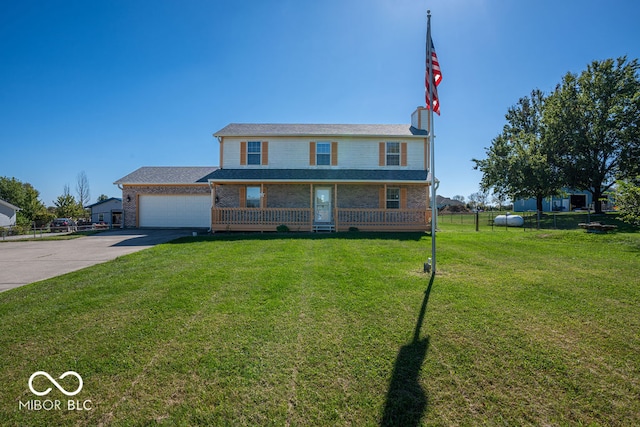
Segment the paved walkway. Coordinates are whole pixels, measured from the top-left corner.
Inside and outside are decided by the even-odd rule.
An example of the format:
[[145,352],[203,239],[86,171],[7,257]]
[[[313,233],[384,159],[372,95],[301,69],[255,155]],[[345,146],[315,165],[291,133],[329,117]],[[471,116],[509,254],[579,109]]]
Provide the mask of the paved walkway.
[[114,259],[121,256],[192,234],[192,230],[127,230],[102,231],[103,233],[66,240],[42,240],[20,241],[0,241],[0,292],[30,283],[46,279]]

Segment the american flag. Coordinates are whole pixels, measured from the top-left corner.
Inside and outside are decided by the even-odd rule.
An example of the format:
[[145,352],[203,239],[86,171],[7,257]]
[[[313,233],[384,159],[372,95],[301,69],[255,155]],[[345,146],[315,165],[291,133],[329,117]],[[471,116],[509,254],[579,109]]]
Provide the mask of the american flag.
[[[437,87],[440,83],[442,79],[442,76],[439,63],[432,40],[430,40],[431,46],[431,58],[432,72],[430,72],[429,65],[429,61],[428,57],[426,63],[425,86],[425,95],[426,107],[428,110],[432,104],[433,107],[433,111],[439,115],[440,115],[440,106],[437,91]],[[432,75],[433,82],[435,83],[433,89],[433,102],[430,102],[430,87],[429,76]]]

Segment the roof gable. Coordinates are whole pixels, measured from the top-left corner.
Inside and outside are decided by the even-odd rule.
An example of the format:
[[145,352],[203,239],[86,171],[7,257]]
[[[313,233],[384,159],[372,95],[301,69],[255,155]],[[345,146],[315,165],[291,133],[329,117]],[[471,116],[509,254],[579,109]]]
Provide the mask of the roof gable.
[[106,199],[95,203],[90,205],[85,206],[86,209],[98,206],[99,205],[113,201],[120,202],[122,202],[122,199],[120,198],[111,197],[111,198]]

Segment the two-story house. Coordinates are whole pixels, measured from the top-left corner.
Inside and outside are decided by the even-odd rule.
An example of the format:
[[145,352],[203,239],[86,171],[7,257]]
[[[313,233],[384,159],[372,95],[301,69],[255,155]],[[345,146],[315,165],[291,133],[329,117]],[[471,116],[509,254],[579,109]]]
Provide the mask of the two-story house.
[[[125,213],[125,226],[172,226],[163,220],[150,222],[146,219],[163,217],[161,210],[177,212],[170,201],[201,196],[200,211],[205,212],[204,196],[209,195],[209,223],[211,231],[275,231],[278,226],[285,225],[292,231],[346,231],[350,229],[386,231],[426,231],[430,225],[429,199],[427,110],[419,108],[412,114],[412,123],[403,125],[311,124],[230,124],[214,134],[220,144],[220,167],[195,171],[185,180],[167,180],[160,176],[140,181],[139,175],[163,173],[157,168],[143,168],[116,182],[123,190],[123,202]],[[157,199],[156,212],[151,213],[148,201]],[[166,168],[164,172],[174,174],[185,168]],[[200,213],[201,225],[206,214]]]

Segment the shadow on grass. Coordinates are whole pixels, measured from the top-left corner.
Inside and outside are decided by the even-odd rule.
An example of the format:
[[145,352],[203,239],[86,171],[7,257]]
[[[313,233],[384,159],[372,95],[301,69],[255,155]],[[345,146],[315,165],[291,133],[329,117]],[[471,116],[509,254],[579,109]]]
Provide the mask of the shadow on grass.
[[255,232],[251,233],[243,232],[220,232],[212,235],[193,237],[185,237],[169,242],[174,244],[189,243],[203,241],[221,241],[272,240],[299,240],[301,239],[308,240],[341,239],[356,240],[381,240],[418,241],[422,238],[430,236],[428,233],[420,232],[348,232],[326,233],[297,232],[281,233],[274,232],[266,233]]
[[429,345],[429,336],[420,339],[420,333],[426,312],[427,304],[435,276],[432,274],[426,291],[423,300],[419,315],[416,323],[412,342],[401,347],[398,353],[386,398],[384,411],[380,425],[384,427],[399,426],[418,426],[423,415],[427,408],[428,400],[427,396],[420,384],[420,373]]

